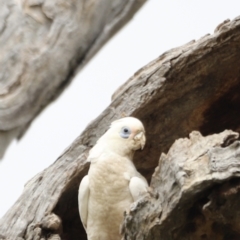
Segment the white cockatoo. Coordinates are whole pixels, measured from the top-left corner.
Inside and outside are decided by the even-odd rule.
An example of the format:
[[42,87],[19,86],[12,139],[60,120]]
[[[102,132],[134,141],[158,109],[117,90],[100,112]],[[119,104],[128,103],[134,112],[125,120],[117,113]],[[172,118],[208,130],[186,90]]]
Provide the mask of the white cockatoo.
[[78,198],[80,217],[87,234],[89,240],[117,240],[121,239],[120,232],[120,227],[123,220],[124,211],[129,209],[130,205],[139,198],[141,193],[146,193],[148,188],[148,184],[146,180],[136,169],[132,161],[134,152],[139,149],[143,149],[146,140],[144,126],[138,119],[131,117],[128,117],[113,121],[108,131],[98,140],[96,144],[91,150],[89,154],[88,160],[91,164],[88,174],[82,180],[79,189],[79,194]]

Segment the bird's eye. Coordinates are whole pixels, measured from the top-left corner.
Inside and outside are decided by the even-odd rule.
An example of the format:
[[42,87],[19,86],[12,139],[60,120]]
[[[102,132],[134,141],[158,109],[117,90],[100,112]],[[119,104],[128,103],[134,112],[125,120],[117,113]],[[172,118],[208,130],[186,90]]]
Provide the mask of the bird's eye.
[[129,128],[128,127],[124,127],[121,129],[120,136],[123,138],[128,138],[130,136],[131,132]]

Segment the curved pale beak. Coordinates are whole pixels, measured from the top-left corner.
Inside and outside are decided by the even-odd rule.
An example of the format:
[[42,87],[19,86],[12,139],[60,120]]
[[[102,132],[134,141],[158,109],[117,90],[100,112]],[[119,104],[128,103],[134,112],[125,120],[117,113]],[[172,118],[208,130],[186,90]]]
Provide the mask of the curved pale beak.
[[141,151],[144,147],[146,142],[146,138],[144,132],[139,132],[136,136],[135,134],[134,140],[139,141],[141,146]]

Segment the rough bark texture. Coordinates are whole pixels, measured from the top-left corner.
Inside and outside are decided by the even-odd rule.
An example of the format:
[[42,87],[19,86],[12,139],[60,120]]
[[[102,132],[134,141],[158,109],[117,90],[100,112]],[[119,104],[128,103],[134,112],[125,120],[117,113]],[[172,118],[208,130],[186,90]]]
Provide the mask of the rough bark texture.
[[37,114],[48,104],[56,98],[69,83],[77,68],[82,68],[110,37],[126,23],[143,4],[147,0],[104,0],[100,1],[92,0],[17,0],[0,0],[0,50],[1,48],[0,60],[0,158],[12,138],[21,137]]
[[[57,160],[56,162],[28,182],[23,193],[15,204],[0,221],[0,236],[11,239],[46,239],[57,238],[73,240],[78,239],[87,239],[79,219],[77,203],[77,195],[79,183],[89,167],[86,161],[89,150],[108,127],[111,121],[124,115],[135,116],[142,120],[146,128],[147,142],[145,149],[135,155],[134,160],[139,171],[150,181],[152,175],[158,164],[160,152],[166,152],[176,139],[188,136],[192,130],[199,130],[204,135],[221,132],[225,129],[231,129],[238,132],[240,128],[240,97],[239,93],[240,89],[240,17],[221,25],[213,35],[208,35],[203,38],[167,52],[140,70],[123,86],[113,95],[113,100],[109,107],[94,121],[87,128]],[[222,193],[222,188],[229,196],[228,202],[237,205],[235,195],[231,195],[232,189],[236,192],[238,191],[238,180],[228,181],[232,176],[237,176],[238,142],[223,149],[220,144],[227,142],[223,140],[224,136],[232,135],[234,141],[236,134],[230,131],[204,139],[196,133],[191,136],[190,144],[196,134],[196,146],[200,148],[196,153],[192,152],[184,157],[185,144],[190,140],[181,140],[177,142],[177,152],[171,154],[175,156],[175,164],[170,176],[165,175],[164,181],[170,190],[164,194],[174,193],[167,198],[179,199],[183,210],[189,200],[194,210],[198,209],[194,204],[198,196],[209,196]],[[199,153],[201,149],[215,149],[216,156],[220,158],[215,164],[222,162],[229,165],[224,166],[218,165],[214,172],[215,176],[219,176],[219,185],[215,186],[215,178],[205,180],[214,168],[213,159],[204,153],[207,160],[213,164],[201,164],[207,168],[199,172],[200,168],[194,170],[191,175],[202,176],[203,183],[190,182],[188,186],[200,186],[199,191],[187,189],[186,196],[180,179],[185,179],[185,171],[192,166],[184,165],[193,161],[186,156],[194,157],[197,161],[195,167],[201,159]],[[130,220],[126,218],[124,232],[126,238],[133,236],[139,231],[144,232],[144,229],[128,229],[128,224],[143,224],[134,217]],[[173,209],[164,210],[169,206],[159,201],[157,212],[165,211],[163,217],[169,215],[177,221],[177,215],[172,216]],[[156,170],[152,184],[154,191],[158,191],[158,178],[161,168]],[[160,234],[155,222],[152,222],[153,235],[157,240]],[[208,204],[217,212],[219,203],[213,201]],[[184,222],[176,231],[179,237],[179,231],[186,233]],[[140,214],[147,203],[137,204]],[[226,221],[220,228],[224,230],[228,226]],[[183,165],[179,168],[177,154]],[[147,223],[151,220],[147,218],[140,218]],[[50,224],[48,219],[52,219],[57,224]],[[200,204],[208,203],[205,197]],[[225,172],[225,178],[221,177],[221,171]],[[217,154],[219,148],[224,154]],[[201,142],[206,143],[206,147],[201,146]],[[161,162],[166,162],[163,154]],[[225,170],[229,166],[233,171]],[[146,225],[146,232],[151,229]],[[154,192],[149,201],[155,197]],[[198,179],[192,176],[190,180]],[[207,146],[208,139],[212,140]],[[229,155],[229,162],[225,161]],[[238,214],[233,210],[231,214]],[[159,195],[159,199],[165,197]],[[195,221],[193,217],[190,223]],[[204,194],[209,191],[209,195]],[[236,156],[232,156],[235,152]]]
[[152,196],[147,197],[132,205],[132,209],[125,216],[123,227],[124,239],[152,240],[159,239],[164,240],[179,239],[240,239],[240,229],[239,225],[240,211],[240,205],[239,201],[240,193],[240,141],[236,141],[240,134],[227,130],[219,134],[211,135],[207,137],[202,137],[200,133],[195,131],[190,134],[190,139],[185,138],[177,140],[170,149],[167,155],[162,154],[159,161],[159,165],[156,169],[152,177],[151,186],[153,190]]

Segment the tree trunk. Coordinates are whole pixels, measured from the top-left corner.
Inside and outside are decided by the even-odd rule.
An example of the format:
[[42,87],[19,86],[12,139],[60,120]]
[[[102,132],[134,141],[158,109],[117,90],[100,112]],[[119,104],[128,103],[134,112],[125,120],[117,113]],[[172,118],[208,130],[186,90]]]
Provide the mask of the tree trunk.
[[0,0],[0,46],[1,50],[0,63],[1,68],[0,81],[0,159],[4,151],[11,140],[16,137],[20,138],[32,121],[43,109],[46,106],[57,97],[70,82],[77,69],[82,68],[114,33],[118,31],[125,23],[129,21],[137,10],[143,5],[146,0],[104,0],[100,1],[92,0],[67,0]]
[[240,193],[240,141],[236,141],[240,134],[227,130],[221,133],[208,136],[204,138],[200,133],[195,131],[190,134],[190,139],[186,138],[177,140],[170,149],[167,155],[162,154],[159,161],[159,164],[154,173],[152,178],[151,185],[153,191],[151,196],[142,199],[131,208],[130,212],[125,215],[123,227],[124,239],[151,240],[160,240],[209,239],[219,240],[226,239],[240,239],[240,225],[239,227],[240,205],[239,201]]
[[226,236],[234,237],[240,234],[238,226],[239,218],[238,210],[234,211],[239,205],[237,200],[239,175],[239,143],[236,139],[238,134],[228,130],[222,133],[204,138],[200,134],[195,132],[190,135],[190,139],[179,139],[172,147],[167,155],[162,155],[158,166],[160,152],[167,152],[176,139],[186,137],[194,130],[199,130],[204,136],[230,129],[239,132],[240,126],[240,80],[240,17],[231,21],[227,21],[219,26],[213,35],[208,35],[196,41],[191,42],[181,47],[170,50],[135,73],[113,96],[112,104],[97,118],[86,129],[54,163],[27,183],[23,193],[14,205],[0,221],[0,235],[11,240],[20,239],[65,239],[69,240],[86,239],[86,235],[80,222],[77,203],[78,186],[82,178],[87,172],[89,165],[85,162],[90,149],[109,126],[110,122],[125,115],[138,117],[142,120],[146,128],[147,142],[145,149],[135,154],[134,161],[138,169],[149,181],[154,173],[151,185],[153,193],[149,197],[132,206],[132,211],[126,214],[123,227],[123,232],[125,239],[159,239],[160,235],[164,239],[192,239],[196,236],[200,236],[204,239],[226,239]]

